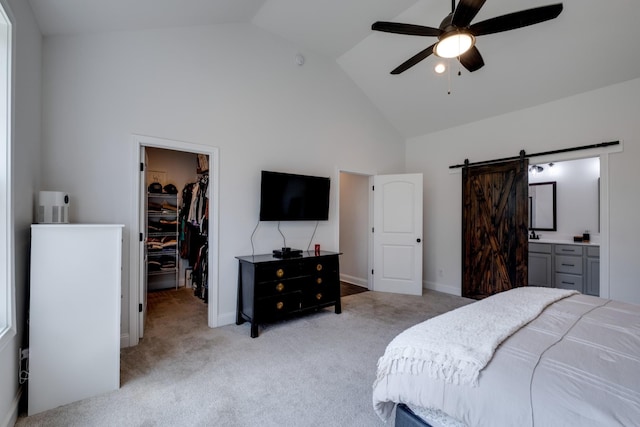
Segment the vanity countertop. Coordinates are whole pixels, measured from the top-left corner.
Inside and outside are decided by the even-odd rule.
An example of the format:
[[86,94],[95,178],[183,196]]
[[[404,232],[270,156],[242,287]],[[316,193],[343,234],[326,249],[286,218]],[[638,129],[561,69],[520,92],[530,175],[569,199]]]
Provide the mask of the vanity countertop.
[[600,246],[599,242],[574,242],[573,240],[561,239],[549,239],[541,238],[539,239],[529,239],[529,243],[539,243],[562,244],[579,245],[583,246]]

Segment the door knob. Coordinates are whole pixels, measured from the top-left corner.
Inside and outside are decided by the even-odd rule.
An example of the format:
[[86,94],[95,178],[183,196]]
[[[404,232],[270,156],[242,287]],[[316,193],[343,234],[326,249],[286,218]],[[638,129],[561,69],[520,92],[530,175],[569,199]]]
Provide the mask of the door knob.
[[418,237],[416,241],[419,243],[421,242],[421,239],[419,238]]

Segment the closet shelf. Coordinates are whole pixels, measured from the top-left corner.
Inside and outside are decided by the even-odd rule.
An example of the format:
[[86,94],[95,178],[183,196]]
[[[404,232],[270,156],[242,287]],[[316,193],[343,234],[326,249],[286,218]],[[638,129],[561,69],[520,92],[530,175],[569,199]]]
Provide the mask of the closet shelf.
[[171,217],[175,217],[177,213],[177,211],[172,211],[168,210],[166,211],[160,211],[162,212],[154,211],[148,211],[148,217],[165,217],[169,216]]
[[148,197],[151,198],[159,198],[172,199],[177,197],[177,194],[159,193],[147,193]]
[[177,248],[179,238],[178,225],[178,195],[163,193],[147,193],[147,239],[146,243],[147,265],[147,278],[155,277],[155,280],[148,280],[149,289],[165,289],[172,286],[178,287],[179,254]]
[[170,248],[168,249],[162,249],[158,250],[150,249],[148,251],[148,256],[151,257],[165,255],[175,255],[176,253],[176,248]]
[[149,237],[159,237],[174,236],[177,234],[174,232],[150,232],[146,235]]

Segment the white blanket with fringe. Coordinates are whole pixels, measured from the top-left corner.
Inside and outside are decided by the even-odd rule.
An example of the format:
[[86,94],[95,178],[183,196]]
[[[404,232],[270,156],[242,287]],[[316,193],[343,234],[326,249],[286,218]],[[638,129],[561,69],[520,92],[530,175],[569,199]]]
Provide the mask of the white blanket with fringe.
[[377,376],[374,386],[388,376],[398,373],[427,374],[430,378],[439,379],[453,384],[477,386],[480,371],[487,365],[500,343],[535,318],[549,305],[578,292],[570,290],[538,287],[520,287],[499,293],[480,301],[456,309],[416,325],[401,333],[389,343],[384,354],[378,361]]

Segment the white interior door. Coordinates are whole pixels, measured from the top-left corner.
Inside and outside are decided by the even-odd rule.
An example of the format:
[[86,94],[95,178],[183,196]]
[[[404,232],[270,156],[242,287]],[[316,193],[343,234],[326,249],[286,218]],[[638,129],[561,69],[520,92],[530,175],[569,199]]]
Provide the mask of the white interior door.
[[143,162],[143,166],[139,176],[140,188],[140,222],[139,227],[141,236],[139,244],[139,258],[141,261],[139,272],[140,293],[139,298],[140,303],[139,318],[139,337],[143,339],[147,307],[147,292],[148,288],[147,279],[147,270],[148,266],[147,251],[147,247],[146,243],[148,226],[147,221],[147,213],[148,209],[147,202],[147,190],[146,175],[148,159],[145,146],[140,146],[141,151],[140,156]]
[[374,202],[373,221],[374,225],[373,236],[373,290],[378,291],[418,295],[422,295],[422,273],[423,179],[422,174],[404,174],[400,175],[386,175],[374,176],[374,184],[373,197]]

